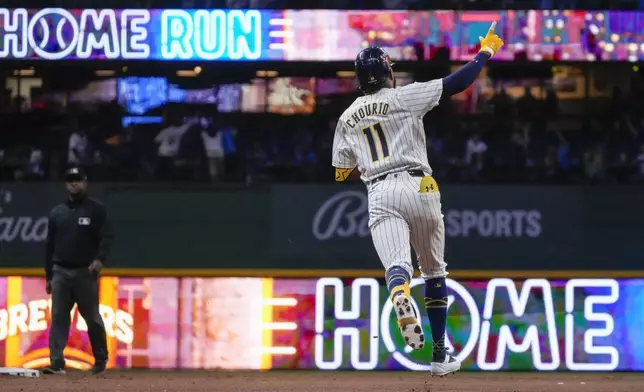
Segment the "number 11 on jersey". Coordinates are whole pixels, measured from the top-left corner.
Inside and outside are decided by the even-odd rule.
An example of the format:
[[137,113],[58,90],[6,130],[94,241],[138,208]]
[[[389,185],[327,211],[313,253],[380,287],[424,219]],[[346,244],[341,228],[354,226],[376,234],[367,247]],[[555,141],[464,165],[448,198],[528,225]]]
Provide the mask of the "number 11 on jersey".
[[384,133],[380,123],[376,123],[369,127],[362,129],[362,131],[365,135],[367,139],[369,145],[372,161],[375,162],[379,160],[378,151],[377,151],[375,139],[373,133],[377,133],[380,142],[382,154],[382,158],[387,158],[389,155],[389,149],[387,141]]

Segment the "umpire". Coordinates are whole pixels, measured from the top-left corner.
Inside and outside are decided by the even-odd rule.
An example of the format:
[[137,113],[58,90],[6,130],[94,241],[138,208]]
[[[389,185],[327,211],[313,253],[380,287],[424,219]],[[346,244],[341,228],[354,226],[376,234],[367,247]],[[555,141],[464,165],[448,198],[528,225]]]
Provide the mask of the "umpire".
[[105,327],[99,311],[99,299],[98,294],[99,276],[113,243],[113,237],[108,220],[105,205],[87,195],[87,177],[82,168],[74,167],[66,171],[66,186],[68,193],[68,199],[54,208],[50,213],[46,246],[46,257],[45,264],[47,293],[52,295],[52,323],[49,336],[50,366],[42,370],[46,374],[65,374],[65,360],[63,354],[68,339],[71,321],[70,314],[75,302],[81,315],[86,322],[95,362],[91,374],[99,374],[105,371],[108,357]]

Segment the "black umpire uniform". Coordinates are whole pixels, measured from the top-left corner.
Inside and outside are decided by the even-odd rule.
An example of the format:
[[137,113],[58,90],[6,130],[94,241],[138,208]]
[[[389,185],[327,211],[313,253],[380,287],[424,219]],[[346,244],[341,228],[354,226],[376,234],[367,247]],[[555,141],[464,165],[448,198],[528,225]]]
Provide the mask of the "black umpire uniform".
[[52,322],[49,340],[51,366],[42,370],[46,374],[65,374],[65,364],[63,351],[67,343],[71,321],[70,314],[75,302],[81,315],[86,322],[95,362],[92,373],[97,374],[105,372],[108,356],[105,327],[99,311],[99,274],[113,244],[113,236],[107,216],[106,208],[103,204],[87,195],[87,176],[81,168],[73,167],[66,172],[66,182],[69,198],[50,211],[46,249],[45,269],[47,280],[47,292],[52,295]]

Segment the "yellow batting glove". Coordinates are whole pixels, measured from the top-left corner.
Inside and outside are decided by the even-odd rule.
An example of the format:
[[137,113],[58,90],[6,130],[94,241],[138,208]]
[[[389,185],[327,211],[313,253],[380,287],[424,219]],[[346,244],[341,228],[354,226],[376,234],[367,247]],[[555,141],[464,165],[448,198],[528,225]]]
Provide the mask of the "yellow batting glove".
[[497,23],[493,21],[485,37],[479,37],[481,47],[479,52],[484,52],[488,53],[491,57],[495,55],[501,48],[505,44],[498,35],[496,35],[494,31]]

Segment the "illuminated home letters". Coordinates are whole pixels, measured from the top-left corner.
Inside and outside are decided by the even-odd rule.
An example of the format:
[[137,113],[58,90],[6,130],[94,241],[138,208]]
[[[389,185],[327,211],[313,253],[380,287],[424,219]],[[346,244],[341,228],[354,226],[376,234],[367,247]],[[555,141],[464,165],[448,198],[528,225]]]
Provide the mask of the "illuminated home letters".
[[[553,300],[550,283],[544,279],[527,279],[522,286],[520,296],[514,282],[510,279],[493,279],[488,283],[481,328],[480,341],[477,359],[477,363],[481,370],[500,370],[505,363],[505,358],[507,351],[518,353],[527,352],[530,348],[534,367],[540,371],[557,369],[560,364],[559,350]],[[504,324],[500,327],[496,341],[496,347],[492,350],[495,354],[495,361],[487,362],[486,357],[488,353],[488,345],[490,341],[490,325],[495,303],[496,294],[498,289],[505,289],[509,296],[512,312],[516,317],[524,319],[524,323],[529,324],[522,342],[517,342],[510,326]],[[539,337],[539,327],[530,321],[535,317],[525,314],[531,294],[534,294],[534,289],[539,289],[543,295],[545,325],[548,345],[551,353],[551,362],[544,362]]]
[[[567,282],[566,287],[566,297],[565,304],[566,310],[565,333],[566,368],[572,371],[614,371],[619,363],[619,353],[615,347],[595,345],[594,338],[610,337],[614,330],[614,320],[609,312],[599,312],[594,309],[594,305],[607,305],[616,303],[619,299],[619,284],[616,280],[608,279],[574,279]],[[603,289],[604,295],[585,295],[583,313],[583,317],[586,321],[601,322],[605,326],[598,328],[586,329],[583,334],[583,351],[597,358],[597,362],[589,363],[582,363],[576,362],[574,352],[576,342],[574,327],[575,295],[576,289]],[[609,363],[605,362],[609,356]]]
[[[454,354],[460,361],[472,357],[478,369],[490,371],[508,369],[508,353],[529,355],[535,370],[546,371],[565,369],[576,371],[613,371],[619,365],[619,351],[608,343],[614,331],[614,319],[606,307],[619,301],[619,283],[612,279],[575,279],[565,282],[565,330],[558,330],[556,318],[564,309],[556,309],[552,283],[545,279],[529,279],[519,283],[509,279],[491,279],[487,284],[483,305],[477,302],[467,286],[447,278],[449,292],[448,305],[459,302],[459,309],[465,309],[467,313],[459,315],[461,320],[469,320],[470,327],[459,324],[461,340],[457,346],[462,348]],[[350,306],[345,303],[345,290],[349,291],[338,278],[322,278],[316,284],[315,337],[315,364],[319,369],[332,370],[349,367],[343,360],[350,357],[350,368],[365,370],[388,367],[387,363],[378,363],[378,355],[381,343],[394,360],[407,369],[425,371],[430,369],[428,362],[416,362],[410,355],[411,350],[401,345],[397,346],[393,337],[399,331],[391,329],[392,307],[387,295],[380,298],[380,293],[385,291],[376,279],[356,279],[350,287],[351,297]],[[423,279],[413,279],[411,288],[424,285]],[[369,326],[369,339],[360,339],[360,334],[365,332],[365,325]],[[583,295],[583,312],[574,306],[579,304],[578,295]],[[448,327],[447,345],[451,347],[453,338]],[[324,349],[333,351],[332,359],[325,358]],[[587,359],[582,363],[575,356],[575,352]],[[345,341],[350,343],[350,353],[346,352]],[[361,306],[365,297],[369,302],[369,306]],[[381,309],[378,301],[384,301]],[[565,349],[565,361],[561,360]],[[327,292],[331,287],[333,296]],[[361,356],[361,351],[369,354]]]
[[[358,370],[370,370],[375,369],[378,363],[378,340],[371,338],[378,335],[379,295],[380,285],[375,279],[356,279],[351,286],[351,299],[349,309],[345,311],[344,284],[339,278],[323,278],[317,281],[316,288],[315,327],[316,332],[315,341],[315,364],[319,369],[328,370],[333,370],[341,367],[344,350],[344,337],[348,338],[350,345],[351,368]],[[342,323],[348,321],[359,322],[364,316],[368,317],[369,332],[369,340],[374,340],[374,344],[368,344],[368,350],[366,361],[362,358],[360,350],[360,340],[361,328],[352,326],[338,327],[333,330],[333,337],[325,338],[324,334],[330,332],[324,327],[325,322]],[[325,292],[327,288],[334,288],[334,310],[329,319],[326,318],[325,299]],[[366,290],[369,303],[368,314],[361,316],[362,288]],[[333,348],[333,358],[329,361],[324,358],[324,348],[326,339],[331,341]]]
[[147,24],[150,20],[150,12],[146,10],[122,10],[117,18],[117,10],[107,9],[81,9],[78,15],[74,15],[68,10],[61,8],[44,8],[29,16],[27,9],[0,9],[0,36],[2,40],[0,51],[0,58],[12,57],[17,59],[30,57],[32,53],[43,60],[60,60],[68,58],[86,59],[96,57],[111,59],[147,59],[150,55],[150,46],[146,43],[147,35]]

